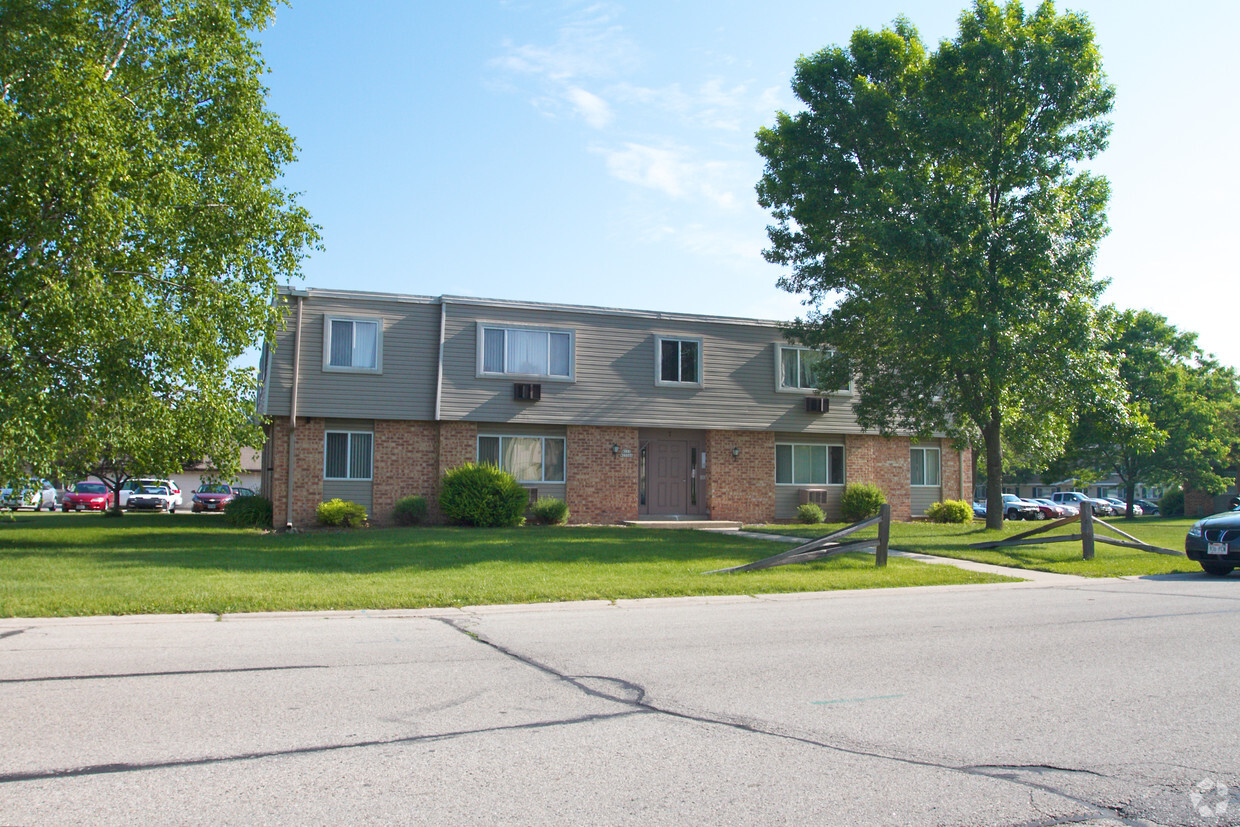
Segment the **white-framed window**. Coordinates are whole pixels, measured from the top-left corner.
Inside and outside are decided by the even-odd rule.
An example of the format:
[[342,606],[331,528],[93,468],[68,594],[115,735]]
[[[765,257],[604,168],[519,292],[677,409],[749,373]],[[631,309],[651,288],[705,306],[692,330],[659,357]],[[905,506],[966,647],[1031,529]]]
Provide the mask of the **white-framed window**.
[[324,479],[349,480],[370,480],[372,476],[373,433],[356,431],[326,431],[325,436],[324,465]]
[[565,482],[565,438],[558,437],[493,435],[479,435],[477,446],[478,462],[493,465],[511,474],[520,482],[526,483],[541,482]]
[[571,330],[525,327],[478,323],[478,357],[477,372],[479,376],[516,376],[569,381],[573,379],[573,360],[574,334]]
[[655,336],[655,377],[656,385],[685,385],[702,386],[702,340],[697,338],[689,338],[666,336]]
[[940,473],[940,449],[927,447],[912,447],[910,457],[910,483],[914,486],[939,486],[941,478]]
[[374,318],[325,316],[323,371],[382,373],[382,320]]
[[775,443],[776,485],[843,485],[845,481],[845,470],[844,447],[839,445],[784,443]]
[[[779,345],[776,349],[776,389],[780,392],[792,392],[801,393],[818,391],[814,372],[815,363],[823,357],[815,350],[802,347]],[[852,384],[850,380],[844,386],[829,392],[833,394],[852,394]]]

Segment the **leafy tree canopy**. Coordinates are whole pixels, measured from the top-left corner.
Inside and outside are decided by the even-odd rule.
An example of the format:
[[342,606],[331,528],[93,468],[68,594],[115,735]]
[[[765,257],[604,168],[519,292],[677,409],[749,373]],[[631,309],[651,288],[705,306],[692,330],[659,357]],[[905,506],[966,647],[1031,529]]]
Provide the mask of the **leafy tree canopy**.
[[251,421],[254,372],[233,368],[234,360],[278,323],[273,300],[279,281],[297,275],[304,252],[318,242],[317,230],[293,196],[276,186],[282,170],[295,156],[295,142],[264,104],[263,65],[251,35],[274,17],[272,0],[3,0],[0,26],[0,297],[0,476],[67,462],[78,474],[101,465],[124,473],[168,474],[187,461],[208,458],[225,474],[236,470],[238,443],[253,444],[262,437]]
[[864,427],[885,431],[946,432],[964,441],[983,435],[988,466],[988,523],[1001,522],[1001,441],[1007,437],[1029,456],[1049,458],[1060,451],[1078,398],[1095,394],[1113,398],[1113,365],[1095,345],[1097,298],[1105,284],[1091,275],[1096,246],[1106,231],[1107,182],[1078,168],[1106,146],[1113,89],[1105,79],[1089,21],[1077,13],[1058,14],[1049,1],[1028,16],[1020,4],[980,0],[960,18],[958,35],[929,53],[911,24],[902,19],[884,31],[855,30],[848,47],[831,47],[797,61],[792,89],[805,107],[795,114],[777,113],[775,125],[757,132],[757,148],[766,165],[757,189],[760,203],[773,212],[767,260],[788,268],[779,286],[802,295],[809,311],[791,330],[795,339],[840,354],[820,380],[827,388],[851,371],[859,391],[858,418]]

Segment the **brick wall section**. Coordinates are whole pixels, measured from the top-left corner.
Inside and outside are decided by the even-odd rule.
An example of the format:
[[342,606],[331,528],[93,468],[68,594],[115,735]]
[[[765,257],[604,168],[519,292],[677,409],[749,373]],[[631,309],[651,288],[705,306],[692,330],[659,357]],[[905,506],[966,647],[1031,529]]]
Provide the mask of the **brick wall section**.
[[846,483],[874,483],[883,491],[891,508],[893,520],[911,520],[910,480],[910,439],[903,437],[885,437],[877,435],[846,435],[845,440]]
[[[638,517],[638,432],[635,428],[569,425],[566,429],[566,500],[569,507],[571,523],[605,524]],[[611,445],[618,445],[621,451],[613,453]]]
[[1214,496],[1198,489],[1186,488],[1184,492],[1184,515],[1190,517],[1200,517],[1214,513]]
[[392,511],[396,501],[404,497],[414,495],[425,497],[430,508],[429,517],[438,518],[437,500],[439,483],[439,442],[440,426],[432,422],[376,420],[374,424],[373,497],[370,519],[372,523],[381,525],[392,524]]
[[[756,431],[727,431],[713,430],[706,432],[705,449],[707,453],[708,497],[707,502],[712,520],[737,520],[748,523],[769,523],[775,521],[775,433]],[[739,449],[739,454],[733,457],[733,448]]]
[[475,422],[439,422],[438,480],[449,469],[471,462],[477,462],[477,441],[478,429]]
[[[293,484],[293,507],[292,522],[295,527],[312,525],[315,521],[315,510],[322,500],[324,425],[321,418],[299,418],[295,436],[296,455]],[[279,528],[285,525],[288,512],[288,453],[289,419],[285,417],[273,420],[271,428],[272,440],[271,446],[274,470],[270,495],[273,503],[273,526]]]
[[[942,500],[957,500],[972,501],[972,458],[970,448],[958,453],[953,447],[950,439],[938,439],[941,451],[941,474]],[[963,489],[961,485],[962,472],[963,476]]]

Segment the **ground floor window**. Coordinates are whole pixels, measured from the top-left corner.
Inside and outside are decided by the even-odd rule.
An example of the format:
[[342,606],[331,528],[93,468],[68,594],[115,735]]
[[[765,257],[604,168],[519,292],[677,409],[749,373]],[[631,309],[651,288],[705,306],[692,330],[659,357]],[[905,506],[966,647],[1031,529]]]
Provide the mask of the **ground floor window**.
[[940,486],[940,449],[934,448],[912,447],[910,457],[911,485],[918,486]]
[[324,479],[370,480],[372,476],[373,434],[369,432],[329,431],[325,433],[325,446]]
[[558,437],[544,437],[481,435],[478,439],[478,462],[493,465],[511,474],[520,482],[565,482],[565,439]]
[[807,444],[775,444],[776,484],[814,485],[844,485],[844,447],[837,445]]

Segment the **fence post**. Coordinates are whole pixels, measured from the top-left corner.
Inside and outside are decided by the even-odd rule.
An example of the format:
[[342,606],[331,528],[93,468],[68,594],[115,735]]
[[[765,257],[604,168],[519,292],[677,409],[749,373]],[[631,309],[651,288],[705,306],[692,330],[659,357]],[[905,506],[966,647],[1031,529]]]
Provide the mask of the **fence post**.
[[890,504],[885,503],[880,506],[880,519],[878,537],[878,544],[876,548],[876,567],[885,567],[887,564],[890,527],[891,508]]
[[1079,506],[1083,554],[1083,560],[1093,560],[1095,553],[1095,544],[1092,511],[1092,507],[1090,503],[1082,501]]

